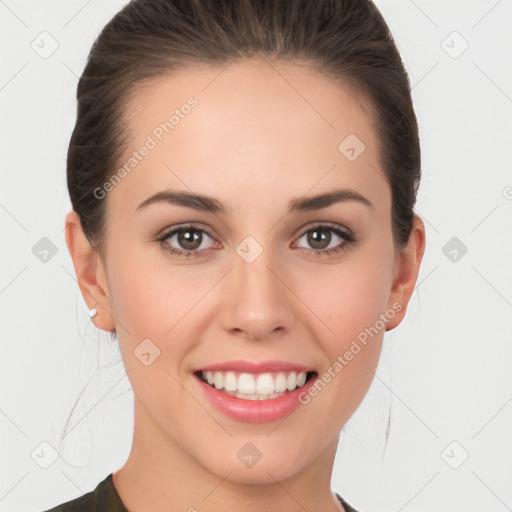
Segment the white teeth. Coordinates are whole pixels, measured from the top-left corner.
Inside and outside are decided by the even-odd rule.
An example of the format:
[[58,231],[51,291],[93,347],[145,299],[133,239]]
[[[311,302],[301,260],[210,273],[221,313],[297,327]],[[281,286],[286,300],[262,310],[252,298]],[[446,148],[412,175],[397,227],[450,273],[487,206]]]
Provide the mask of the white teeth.
[[234,372],[228,372],[225,374],[224,383],[224,388],[228,391],[237,391],[237,387],[238,383],[237,378]]
[[214,377],[214,384],[216,389],[223,389],[224,385],[224,378],[223,374],[219,372],[215,372]]
[[274,392],[274,381],[270,373],[261,374],[257,377],[256,388],[256,394],[264,394],[268,395]]
[[296,383],[297,387],[300,387],[304,385],[306,381],[306,373],[304,372],[302,372],[297,375],[297,379]]
[[286,393],[272,393],[268,395],[259,394],[246,394],[238,392],[229,392],[228,394],[232,396],[234,396],[241,399],[250,400],[262,400],[273,399],[281,396],[285,394]]
[[203,371],[202,376],[209,384],[219,390],[223,389],[229,394],[236,397],[251,400],[262,400],[270,398],[276,398],[305,384],[307,376],[305,372],[284,372],[274,373],[268,372],[260,374],[240,373],[232,371],[223,372],[219,371]]
[[246,373],[241,373],[238,379],[238,384],[237,388],[240,393],[250,394],[254,394],[256,390],[256,383],[253,375]]
[[275,392],[282,392],[286,391],[286,384],[287,380],[285,374],[283,373],[279,373],[276,378],[274,384],[275,388]]
[[294,390],[296,387],[296,374],[297,373],[293,372],[289,374],[286,382],[286,386],[289,391]]

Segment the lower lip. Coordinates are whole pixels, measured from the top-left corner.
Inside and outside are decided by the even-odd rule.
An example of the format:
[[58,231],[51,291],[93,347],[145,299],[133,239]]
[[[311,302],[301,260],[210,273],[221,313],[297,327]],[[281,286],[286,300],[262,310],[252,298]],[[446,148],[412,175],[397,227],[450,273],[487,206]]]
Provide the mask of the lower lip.
[[271,422],[282,419],[292,413],[298,406],[302,405],[298,398],[300,393],[307,393],[309,387],[313,384],[316,379],[316,375],[307,381],[305,385],[277,398],[264,400],[247,400],[234,397],[220,391],[206,383],[196,376],[195,377],[199,383],[202,390],[210,401],[219,411],[232,418],[239,421],[257,423]]

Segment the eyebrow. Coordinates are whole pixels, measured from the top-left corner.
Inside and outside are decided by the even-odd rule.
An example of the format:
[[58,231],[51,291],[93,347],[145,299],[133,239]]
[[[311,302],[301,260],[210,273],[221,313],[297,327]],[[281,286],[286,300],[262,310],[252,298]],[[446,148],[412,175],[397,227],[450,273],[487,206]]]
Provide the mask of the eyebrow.
[[[154,194],[145,200],[137,207],[136,211],[142,210],[153,204],[162,202],[182,206],[216,214],[226,214],[228,210],[219,200],[209,196],[182,191],[165,190]],[[293,198],[289,203],[289,207],[288,212],[316,210],[326,208],[336,203],[351,201],[356,201],[371,208],[375,207],[368,199],[356,191],[351,189],[336,189],[332,191],[314,196]]]

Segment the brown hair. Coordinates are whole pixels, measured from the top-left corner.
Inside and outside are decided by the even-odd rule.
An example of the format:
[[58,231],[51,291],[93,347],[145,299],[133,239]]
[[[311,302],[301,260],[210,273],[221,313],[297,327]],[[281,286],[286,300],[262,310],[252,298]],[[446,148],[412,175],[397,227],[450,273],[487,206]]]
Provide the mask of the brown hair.
[[105,233],[105,202],[95,196],[94,191],[108,181],[115,172],[130,136],[123,120],[123,108],[132,93],[151,79],[187,66],[200,63],[220,66],[241,59],[253,57],[276,58],[306,62],[329,77],[351,87],[352,91],[366,99],[377,129],[381,164],[391,188],[392,196],[392,224],[395,247],[399,249],[407,242],[412,228],[413,213],[421,172],[418,126],[412,103],[408,76],[387,25],[377,7],[370,0],[132,0],[111,19],[94,42],[77,88],[78,112],[67,155],[67,184],[73,208],[78,213],[83,230],[93,248],[101,251]]
[[189,65],[202,64],[222,66],[243,59],[258,57],[306,63],[342,85],[348,85],[351,93],[362,99],[364,107],[370,112],[377,128],[380,162],[392,192],[392,226],[395,248],[400,249],[408,241],[412,228],[417,191],[421,177],[420,148],[417,122],[412,102],[409,79],[389,28],[376,6],[369,0],[132,0],[111,19],[94,42],[77,88],[78,112],[67,155],[67,184],[73,208],[80,217],[82,228],[92,247],[101,253],[106,232],[105,203],[93,193],[114,175],[130,138],[125,122],[123,108],[133,93],[152,79]]

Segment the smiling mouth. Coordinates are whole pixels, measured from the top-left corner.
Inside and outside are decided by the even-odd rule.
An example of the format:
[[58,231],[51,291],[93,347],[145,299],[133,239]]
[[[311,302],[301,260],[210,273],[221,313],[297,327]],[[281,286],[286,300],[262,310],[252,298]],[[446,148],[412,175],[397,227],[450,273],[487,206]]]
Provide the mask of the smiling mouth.
[[245,400],[269,400],[278,398],[306,385],[309,381],[317,376],[317,372],[313,371],[306,372],[288,371],[256,373],[252,373],[229,371],[197,371],[193,373],[198,379],[217,390],[230,396]]

